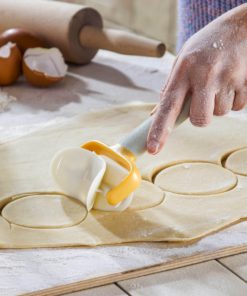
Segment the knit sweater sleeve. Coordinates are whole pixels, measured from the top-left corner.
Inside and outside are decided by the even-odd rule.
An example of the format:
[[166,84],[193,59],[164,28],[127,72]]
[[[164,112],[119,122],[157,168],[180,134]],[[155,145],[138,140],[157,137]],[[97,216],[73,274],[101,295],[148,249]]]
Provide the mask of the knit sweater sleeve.
[[222,14],[231,9],[244,3],[247,3],[247,0],[178,0],[178,30],[177,49],[178,52],[182,46],[187,39],[210,22]]

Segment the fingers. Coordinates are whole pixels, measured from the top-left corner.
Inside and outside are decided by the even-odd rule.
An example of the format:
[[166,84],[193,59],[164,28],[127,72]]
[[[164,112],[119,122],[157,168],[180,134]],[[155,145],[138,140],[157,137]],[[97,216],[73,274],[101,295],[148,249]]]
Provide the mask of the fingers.
[[192,124],[199,127],[203,127],[208,125],[211,121],[213,116],[215,100],[215,94],[213,90],[209,88],[204,88],[206,89],[197,89],[193,91],[191,100],[190,113],[190,120]]
[[[163,86],[161,90],[161,99],[162,99],[164,92],[165,94],[166,89],[169,84],[170,82],[171,84],[171,80],[173,76],[174,75],[170,75],[167,79]],[[150,113],[151,117],[158,109],[159,105],[159,102],[152,110]],[[176,58],[173,64],[171,73],[173,73],[173,70],[175,73],[174,69],[176,65],[178,58]]]
[[226,114],[232,110],[234,102],[235,95],[235,91],[233,89],[229,90],[227,90],[228,88],[226,87],[223,89],[216,95],[215,100],[214,114],[218,116],[221,116]]
[[[236,91],[236,92],[228,87],[224,87],[220,92],[215,95],[214,88],[206,85],[204,87],[195,89],[192,93],[190,112],[190,120],[193,125],[201,127],[207,126],[211,121],[214,114],[219,116],[227,114],[231,110],[237,111],[243,109],[247,104],[247,90]],[[175,85],[174,81],[179,81],[175,79],[169,83],[163,93],[161,102],[155,108],[151,114],[155,113],[154,117],[154,121],[149,132],[147,143],[147,149],[149,153],[154,154],[158,153],[161,149],[166,141],[183,106],[184,100],[188,91],[187,83],[180,83],[179,85]]]
[[231,110],[238,111],[244,109],[247,104],[247,90],[245,89],[236,91],[232,90],[228,91],[225,91],[226,88],[220,92],[216,95],[215,101],[215,105],[214,114],[218,116],[224,115],[231,111]]
[[242,90],[240,91],[236,91],[235,96],[234,102],[233,103],[232,110],[237,111],[241,110],[245,108],[247,104],[247,90]]
[[174,82],[170,84],[162,95],[162,99],[154,116],[154,120],[151,127],[148,135],[147,144],[147,149],[149,153],[154,154],[158,153],[161,149],[166,141],[166,140],[169,135],[180,112],[183,105],[184,99],[187,93],[187,85],[183,83],[175,83],[176,79],[174,79]]

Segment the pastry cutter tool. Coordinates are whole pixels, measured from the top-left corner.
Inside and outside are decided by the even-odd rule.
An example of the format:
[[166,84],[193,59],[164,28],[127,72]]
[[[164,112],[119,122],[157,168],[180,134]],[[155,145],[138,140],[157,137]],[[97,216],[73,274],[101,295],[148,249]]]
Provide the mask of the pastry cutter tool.
[[[140,186],[141,180],[141,175],[136,165],[136,158],[146,151],[146,142],[148,133],[153,120],[153,116],[151,116],[138,126],[128,135],[117,144],[110,147],[99,141],[89,141],[82,145],[81,148],[73,148],[64,150],[56,154],[51,164],[52,174],[55,181],[64,192],[81,200],[86,206],[89,211],[94,204],[96,194],[99,190],[102,180],[106,177],[106,183],[111,186],[106,186],[103,193],[103,205],[99,205],[98,208],[108,210],[107,204],[110,206],[117,206],[126,203],[120,209],[127,206],[131,201],[132,193]],[[190,102],[188,100],[184,105],[183,109],[178,118],[174,127],[176,127],[188,118]],[[110,174],[108,171],[109,166]]]

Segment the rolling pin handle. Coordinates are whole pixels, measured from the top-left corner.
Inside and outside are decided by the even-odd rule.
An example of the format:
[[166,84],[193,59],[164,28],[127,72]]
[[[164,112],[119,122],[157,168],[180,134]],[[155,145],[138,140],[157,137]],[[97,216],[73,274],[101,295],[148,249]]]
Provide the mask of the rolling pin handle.
[[117,30],[113,29],[103,29],[92,26],[85,26],[80,30],[79,36],[80,44],[84,47],[98,49],[103,49],[123,54],[132,55],[146,56],[155,57],[162,57],[164,54],[166,49],[165,45],[161,42],[157,41],[131,33]]

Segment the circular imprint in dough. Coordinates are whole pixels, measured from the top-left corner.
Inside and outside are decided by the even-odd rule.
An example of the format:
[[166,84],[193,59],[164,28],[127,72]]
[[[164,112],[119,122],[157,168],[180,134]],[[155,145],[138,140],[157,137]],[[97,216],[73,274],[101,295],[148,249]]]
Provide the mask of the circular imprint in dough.
[[241,149],[234,152],[229,155],[225,163],[225,167],[230,170],[237,174],[247,176],[247,148],[243,148],[245,149]]
[[152,183],[147,181],[142,181],[140,186],[134,193],[133,199],[128,209],[134,211],[143,210],[149,208],[151,208],[157,206],[163,202],[165,198],[165,193],[159,188]]
[[230,171],[216,164],[208,163],[193,162],[191,163],[183,163],[171,166],[161,171],[156,177],[154,183],[165,191],[186,195],[208,195],[215,194],[227,191],[233,188],[237,183],[237,177]]
[[1,214],[9,223],[14,224],[21,226],[33,228],[62,228],[69,227],[75,225],[79,223],[85,219],[87,215],[87,211],[83,205],[77,201],[73,199],[63,195],[52,195],[46,194],[44,195],[36,195],[26,196],[15,200],[6,205],[3,209]]

